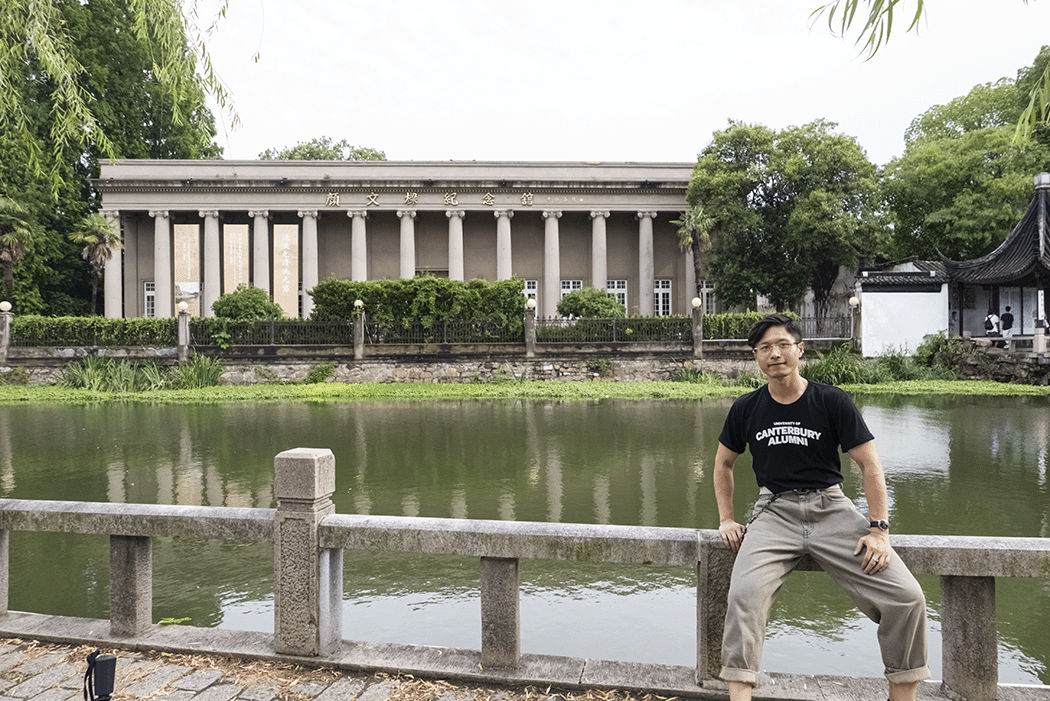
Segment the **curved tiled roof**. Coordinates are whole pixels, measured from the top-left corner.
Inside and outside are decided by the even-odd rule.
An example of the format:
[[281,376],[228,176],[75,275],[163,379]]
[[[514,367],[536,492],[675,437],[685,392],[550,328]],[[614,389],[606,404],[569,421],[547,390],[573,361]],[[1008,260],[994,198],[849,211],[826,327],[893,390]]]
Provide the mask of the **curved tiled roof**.
[[967,261],[953,261],[942,258],[947,274],[952,280],[967,284],[1009,284],[1021,286],[1035,286],[1050,283],[1050,211],[1050,187],[1039,185],[1027,211],[1003,243],[987,255]]

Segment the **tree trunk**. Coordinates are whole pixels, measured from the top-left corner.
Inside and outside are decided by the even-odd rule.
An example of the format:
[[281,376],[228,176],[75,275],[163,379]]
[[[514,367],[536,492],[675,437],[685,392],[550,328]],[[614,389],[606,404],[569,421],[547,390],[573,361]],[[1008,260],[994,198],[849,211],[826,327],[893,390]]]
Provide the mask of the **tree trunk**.
[[96,276],[92,276],[91,285],[91,311],[92,315],[97,314],[97,297],[98,279]]
[[3,267],[3,281],[5,293],[5,300],[13,302],[14,290],[13,268],[14,264],[11,262],[4,262]]

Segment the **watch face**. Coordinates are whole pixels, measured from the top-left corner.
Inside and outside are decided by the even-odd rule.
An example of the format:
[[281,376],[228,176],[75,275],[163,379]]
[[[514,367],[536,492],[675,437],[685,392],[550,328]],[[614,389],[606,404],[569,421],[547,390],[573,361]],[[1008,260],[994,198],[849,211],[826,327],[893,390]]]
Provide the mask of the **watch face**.
[[871,521],[869,525],[870,528],[874,528],[877,527],[882,530],[889,530],[889,525],[888,521],[884,520],[879,520],[877,521]]

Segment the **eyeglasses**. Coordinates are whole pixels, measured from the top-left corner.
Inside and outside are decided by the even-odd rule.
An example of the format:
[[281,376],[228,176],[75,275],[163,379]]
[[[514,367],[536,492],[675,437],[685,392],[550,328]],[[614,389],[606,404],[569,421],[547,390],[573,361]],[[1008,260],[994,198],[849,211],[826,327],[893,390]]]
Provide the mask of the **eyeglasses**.
[[767,355],[771,353],[774,348],[778,349],[782,354],[787,352],[799,342],[792,342],[782,341],[775,344],[763,344],[754,348],[754,352],[759,355]]

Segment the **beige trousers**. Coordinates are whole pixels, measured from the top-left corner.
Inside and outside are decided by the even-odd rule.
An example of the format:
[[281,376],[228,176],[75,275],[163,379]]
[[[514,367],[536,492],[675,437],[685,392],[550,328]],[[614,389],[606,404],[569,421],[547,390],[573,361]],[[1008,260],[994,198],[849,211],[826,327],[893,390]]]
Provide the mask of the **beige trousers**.
[[[868,522],[837,485],[822,491],[782,494],[749,525],[733,567],[723,639],[721,676],[723,680],[756,683],[769,612],[775,595],[788,574],[794,569],[802,555],[809,554],[846,591],[863,614],[878,624],[878,638],[887,680],[897,683],[919,681],[930,677],[926,662],[926,611],[924,594],[912,574],[896,555],[887,569],[871,576],[861,570],[861,555],[853,555],[858,539],[869,533]],[[761,495],[755,507],[756,514],[773,497],[769,493]]]

